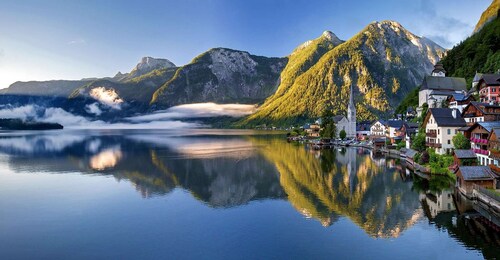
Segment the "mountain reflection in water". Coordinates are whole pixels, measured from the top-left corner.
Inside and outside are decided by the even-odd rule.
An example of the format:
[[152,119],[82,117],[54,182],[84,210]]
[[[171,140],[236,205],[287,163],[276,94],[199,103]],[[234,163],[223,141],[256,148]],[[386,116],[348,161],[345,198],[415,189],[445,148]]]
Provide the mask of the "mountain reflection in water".
[[[4,134],[0,136],[0,153],[6,154],[8,167],[16,173],[46,172],[51,173],[65,173],[76,172],[112,176],[116,179],[129,181],[146,198],[153,196],[165,196],[178,187],[189,191],[193,197],[214,208],[226,208],[244,205],[252,201],[273,199],[286,200],[299,212],[308,218],[316,219],[324,226],[330,226],[343,217],[348,218],[370,236],[378,238],[398,237],[419,220],[426,218],[452,231],[458,239],[463,237],[475,248],[487,247],[492,255],[498,252],[482,242],[471,242],[470,234],[456,226],[466,221],[451,215],[456,211],[451,191],[438,189],[413,178],[395,159],[374,156],[369,150],[353,148],[318,151],[309,150],[301,145],[287,143],[280,135],[259,135],[229,131],[220,133],[206,132],[184,134],[164,132],[68,132],[53,134]],[[443,180],[443,187],[449,187],[450,180]]]

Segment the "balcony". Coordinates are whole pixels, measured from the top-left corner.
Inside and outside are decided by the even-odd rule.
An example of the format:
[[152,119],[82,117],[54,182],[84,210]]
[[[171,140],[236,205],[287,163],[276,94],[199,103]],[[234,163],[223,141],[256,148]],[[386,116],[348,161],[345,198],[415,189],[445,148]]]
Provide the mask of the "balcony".
[[426,136],[429,137],[436,138],[437,136],[437,132],[426,132]]
[[474,138],[470,138],[470,141],[477,144],[487,144],[488,142],[488,140],[486,139]]
[[443,146],[439,143],[434,143],[426,142],[426,146],[429,147],[436,148],[440,148]]
[[489,151],[488,150],[480,149],[472,149],[476,154],[487,155],[489,154]]

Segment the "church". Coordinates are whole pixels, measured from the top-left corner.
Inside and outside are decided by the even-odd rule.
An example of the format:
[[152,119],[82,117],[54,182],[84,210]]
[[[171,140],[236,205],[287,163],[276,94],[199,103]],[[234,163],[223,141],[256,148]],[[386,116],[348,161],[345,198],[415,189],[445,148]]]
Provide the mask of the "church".
[[345,129],[346,134],[346,138],[355,138],[356,136],[356,109],[354,104],[353,91],[352,85],[351,84],[350,91],[350,96],[347,113],[347,118],[343,115],[339,115],[335,116],[333,120],[336,126],[337,130],[337,137],[339,137],[340,132]]

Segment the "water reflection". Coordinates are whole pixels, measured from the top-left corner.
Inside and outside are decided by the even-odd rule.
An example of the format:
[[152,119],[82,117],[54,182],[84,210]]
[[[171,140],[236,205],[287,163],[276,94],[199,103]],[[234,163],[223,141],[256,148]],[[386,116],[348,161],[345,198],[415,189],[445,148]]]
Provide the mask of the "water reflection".
[[191,134],[187,135],[133,132],[125,134],[113,132],[90,133],[68,132],[64,134],[30,134],[4,135],[0,137],[0,153],[8,154],[7,167],[18,173],[60,173],[75,172],[111,176],[120,181],[129,181],[143,197],[164,196],[178,188],[189,191],[194,197],[211,207],[224,208],[239,206],[257,200],[269,199],[286,200],[303,216],[317,220],[324,226],[331,226],[342,217],[347,217],[367,234],[376,238],[391,238],[398,237],[417,222],[426,219],[438,228],[447,230],[456,239],[473,248],[480,248],[487,255],[497,255],[500,240],[497,233],[486,228],[485,220],[469,214],[475,210],[449,188],[453,181],[445,177],[427,181],[414,176],[397,160],[374,154],[367,150],[355,148],[315,151],[301,145],[286,143],[280,136],[238,135]]

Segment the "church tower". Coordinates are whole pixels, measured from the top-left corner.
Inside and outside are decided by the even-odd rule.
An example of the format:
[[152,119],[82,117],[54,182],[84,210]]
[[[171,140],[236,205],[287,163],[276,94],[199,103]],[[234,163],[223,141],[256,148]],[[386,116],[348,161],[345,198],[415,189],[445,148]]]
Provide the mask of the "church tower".
[[349,101],[347,115],[348,125],[347,132],[347,137],[352,138],[356,137],[356,110],[354,102],[353,89],[352,85],[351,84],[350,91],[350,97]]

